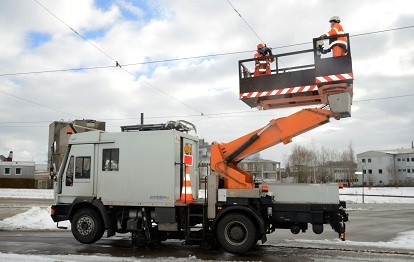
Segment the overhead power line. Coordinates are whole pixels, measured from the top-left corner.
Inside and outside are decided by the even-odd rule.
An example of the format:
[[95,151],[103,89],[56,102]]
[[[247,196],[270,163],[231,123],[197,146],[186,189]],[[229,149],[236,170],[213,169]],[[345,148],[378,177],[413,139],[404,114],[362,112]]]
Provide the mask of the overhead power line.
[[21,97],[11,94],[7,93],[3,91],[0,91],[0,93],[13,97],[17,99],[23,100],[23,101],[34,104],[38,106],[39,106],[55,111],[68,115],[78,118],[83,118],[78,116],[77,116],[67,112],[54,108],[38,103]]
[[[165,63],[184,60],[196,59],[213,57],[231,55],[246,53],[251,53],[256,50],[247,50],[245,51],[238,51],[221,53],[204,55],[168,59],[140,62],[133,63],[119,64],[119,66],[124,67],[132,66],[137,65],[142,65],[160,63]],[[95,70],[97,69],[114,68],[118,66],[114,65],[107,65],[105,66],[83,67],[63,69],[45,70],[38,71],[18,72],[6,73],[0,74],[0,77],[5,76],[25,75],[34,74],[50,73],[70,71]],[[369,32],[352,35],[349,37],[356,37],[374,34],[414,28],[414,24],[413,26],[408,26]],[[273,47],[271,48],[280,49],[297,46],[313,43],[309,41],[310,42],[305,42],[285,45]]]
[[97,46],[82,35],[77,32],[76,30],[71,27],[61,19],[52,12],[47,8],[39,2],[37,0],[33,0],[37,3],[53,16],[67,27],[76,34],[87,42],[91,45],[96,49],[98,50],[103,54],[115,62],[117,61]]
[[0,74],[0,76],[10,76],[23,75],[36,74],[49,73],[62,72],[75,71],[92,70],[99,69],[112,68],[117,67],[113,65],[111,66],[107,65],[109,66],[104,66],[86,67],[78,68],[62,69],[46,70],[38,71],[20,72],[12,73],[8,73]]
[[265,43],[264,42],[255,31],[247,22],[243,17],[236,9],[229,0],[226,1],[229,3],[229,4],[238,15],[250,29],[256,36],[260,41],[261,43]]
[[[237,114],[255,113],[261,110],[245,110],[243,111],[224,112],[214,113],[208,113],[209,118],[222,118],[230,115],[232,117]],[[354,103],[363,102],[367,102],[371,101],[380,100],[392,99],[409,97],[414,96],[414,92],[413,94],[409,94],[394,96],[367,99],[359,100],[353,100]],[[201,114],[193,114],[191,115],[187,115],[153,116],[146,116],[145,119],[158,119],[169,118],[167,119],[178,118],[201,117]],[[4,126],[10,124],[26,124],[45,123],[49,123],[55,120],[50,120],[48,121],[12,121],[0,122],[0,125]],[[127,117],[123,118],[105,118],[99,120],[101,121],[113,121],[136,120],[140,120],[140,117]],[[22,98],[0,91],[0,92],[29,102],[35,104],[45,107],[45,106],[29,100]],[[256,116],[252,116],[240,115],[236,117],[258,117]],[[55,109],[47,107],[48,108],[56,111],[65,113],[65,112]],[[274,115],[262,115],[261,116],[267,117],[269,116],[274,117]],[[75,116],[79,118],[81,117]]]
[[401,98],[414,96],[414,94],[408,94],[406,95],[392,96],[376,98],[360,100],[355,100],[352,102],[364,102],[380,100],[390,99],[397,98]]
[[[215,56],[219,56],[242,53],[249,52],[252,51],[244,51],[224,53],[209,55],[198,56],[164,60],[143,62],[138,63],[121,65],[113,58],[83,36],[67,24],[43,5],[36,0],[34,1],[37,3],[72,31],[80,37],[113,61],[116,62],[116,65],[106,66],[100,66],[80,68],[64,69],[49,70],[26,72],[0,74],[0,76],[25,75],[23,74],[35,74],[56,72],[75,71],[88,70],[108,68],[119,67],[129,74],[133,76],[144,83],[160,92],[174,100],[179,102],[184,105],[201,114],[199,116],[204,116],[211,117],[208,115],[215,115],[211,114],[207,115],[202,112],[178,99],[164,91],[145,81],[139,78],[134,74],[121,67],[142,64],[176,61],[180,60],[202,58]],[[4,92],[0,90],[0,93],[14,97],[18,99],[62,113],[73,116],[79,118],[83,118],[48,106],[39,103]],[[380,33],[399,30],[413,28],[414,26],[407,26],[403,27],[383,30],[364,33],[358,34],[352,36],[361,36],[371,34]],[[227,0],[227,1],[233,8],[243,20],[251,29],[255,33],[257,37],[261,40],[256,33],[248,24],[230,2]],[[312,42],[307,42],[303,43],[299,43],[277,47],[280,48],[289,47],[311,43]],[[388,99],[386,98],[379,98],[377,99],[363,100],[354,102],[369,101],[383,99]],[[404,96],[397,96],[400,97],[406,97]]]
[[120,68],[127,73],[133,76],[140,81],[146,84],[156,90],[162,93],[172,99],[179,102],[185,106],[199,113],[203,116],[205,115],[204,113],[189,105],[175,97],[149,83],[148,82],[141,79],[132,73],[128,71],[124,68],[122,68],[122,65],[116,60],[97,46],[90,41],[71,27],[56,15],[36,0],[33,0],[41,6],[48,12],[72,31],[77,35],[87,42],[102,53],[113,61],[115,62],[115,66]]

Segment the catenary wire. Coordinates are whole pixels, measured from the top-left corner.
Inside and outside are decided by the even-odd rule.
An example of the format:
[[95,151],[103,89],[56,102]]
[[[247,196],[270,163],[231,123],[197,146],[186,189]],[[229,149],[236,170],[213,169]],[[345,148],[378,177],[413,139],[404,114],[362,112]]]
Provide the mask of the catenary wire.
[[121,66],[115,59],[101,49],[71,27],[56,15],[36,0],[33,0],[41,6],[58,20],[71,30],[77,35],[87,42],[106,56],[116,63],[116,67],[120,68],[127,73],[133,76],[138,80],[142,82],[172,99],[197,112],[201,114],[201,116],[205,116],[205,114],[192,106],[184,102],[162,90],[156,87],[148,82],[141,79]]
[[237,14],[244,22],[250,29],[255,35],[259,40],[260,42],[264,43],[264,42],[255,31],[243,17],[233,5],[229,0],[227,0],[228,3],[233,9]]
[[[196,59],[213,57],[231,55],[254,52],[256,50],[248,50],[246,51],[238,51],[221,53],[204,55],[184,57],[180,58],[173,58],[169,59],[140,62],[133,63],[119,64],[120,66],[125,67],[137,65],[153,64],[158,63],[165,63],[184,60]],[[108,65],[106,66],[83,67],[75,68],[64,69],[46,70],[38,71],[18,72],[6,73],[0,74],[0,76],[8,76],[23,75],[34,74],[51,73],[69,71],[73,71],[92,70],[97,69],[114,68],[118,66],[114,65]],[[358,34],[350,35],[350,38],[374,34],[394,31],[414,28],[414,24],[413,26],[408,26],[396,28],[374,31],[363,33]],[[313,43],[309,41],[310,42],[305,42],[285,45],[273,47],[271,48],[280,49],[303,45]]]
[[42,7],[49,13],[62,23],[72,31],[87,42],[102,53],[103,54],[115,62],[117,61],[108,54],[101,49],[86,38],[82,35],[80,34],[66,23],[52,12],[47,8],[39,2],[37,0],[33,0],[37,3]]
[[[215,113],[208,113],[209,118],[222,118],[228,115],[232,115],[233,118],[235,114],[255,113],[261,110],[246,110],[242,111],[225,112]],[[414,96],[414,92],[413,94],[409,94],[396,96],[392,96],[376,98],[359,100],[353,100],[353,103],[368,102],[370,101],[381,100],[400,98],[409,97]],[[182,115],[160,116],[146,116],[145,119],[153,119],[174,118],[182,118],[197,117],[201,116],[198,114],[194,114],[192,115]],[[24,124],[45,123],[49,123],[55,120],[49,120],[47,121],[14,121],[0,122],[1,125],[14,124]],[[124,118],[104,118],[99,120],[106,121],[114,121],[135,120],[139,120],[141,117],[128,117]],[[269,117],[270,116],[274,116],[274,114],[270,115],[262,115],[261,116]],[[23,99],[21,99],[32,103],[37,104],[37,103]],[[251,117],[244,115],[238,116],[239,117]],[[253,117],[259,117],[257,116],[251,116]],[[0,91],[1,93],[5,92]],[[15,96],[13,97],[20,98]],[[60,112],[62,111],[56,110]]]
[[[152,63],[157,61],[153,61],[133,64],[119,65],[117,61],[102,50],[72,28],[62,20],[43,5],[36,0],[34,1],[41,6],[48,12],[79,36],[112,60],[118,64],[115,66],[101,66],[84,68],[64,69],[29,72],[13,73],[0,75],[1,76],[6,76],[22,74],[44,73],[82,70],[86,70],[119,67],[129,74],[153,88],[167,96],[179,102],[197,112],[202,116],[209,116],[200,111],[165,92],[144,80],[140,79],[134,74],[121,67],[126,66],[139,64]],[[385,32],[393,31],[403,29],[408,29],[414,27],[414,26],[405,26],[407,27],[396,28],[364,33],[358,34],[353,36],[358,36],[371,34]],[[192,57],[175,59],[163,60],[164,61],[182,60],[186,59],[207,57],[211,56],[224,55],[238,53],[251,52],[249,51],[242,51],[240,52],[224,53],[213,55],[211,55]],[[26,99],[3,92],[1,93],[5,94],[10,95],[28,102],[63,113],[70,115],[69,113],[52,108]],[[228,0],[226,1],[232,6],[235,11],[243,20],[255,34],[261,40],[257,34],[250,26],[241,15]],[[305,44],[310,42],[302,43],[287,45],[278,48],[300,45]]]
[[13,97],[17,99],[23,100],[23,101],[34,104],[38,106],[39,106],[55,111],[68,115],[78,118],[81,118],[82,120],[82,117],[78,116],[75,115],[61,110],[44,105],[27,99],[11,94],[7,93],[3,91],[0,91],[0,93]]
[[[259,36],[255,31],[247,22],[243,17],[231,3],[229,0],[227,0],[228,3],[238,15],[250,29],[256,36],[258,38],[261,43],[265,43]],[[278,57],[278,61],[282,63],[285,67],[287,67],[285,63],[279,58]]]

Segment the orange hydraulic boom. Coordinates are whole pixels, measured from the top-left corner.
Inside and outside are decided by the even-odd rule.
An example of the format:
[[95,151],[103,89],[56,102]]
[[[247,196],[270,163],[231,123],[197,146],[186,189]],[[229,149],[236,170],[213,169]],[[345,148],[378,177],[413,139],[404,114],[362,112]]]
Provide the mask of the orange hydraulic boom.
[[[319,39],[313,39],[313,49],[276,55],[272,56],[276,62],[276,69],[272,70],[270,74],[257,77],[253,77],[248,68],[248,63],[253,62],[258,59],[248,59],[239,61],[240,99],[251,107],[257,107],[261,110],[320,104],[326,104],[325,108],[305,109],[286,117],[271,120],[268,125],[227,143],[214,142],[211,147],[211,169],[224,179],[224,188],[231,189],[251,189],[255,187],[252,175],[238,167],[237,164],[246,157],[282,142],[286,145],[296,136],[329,122],[329,118],[333,117],[338,119],[350,116],[353,92],[353,79],[351,53],[349,46],[349,35],[345,33],[348,43],[348,49],[346,55],[339,57],[322,57],[319,51],[322,44]],[[314,63],[286,68],[280,68],[277,61],[281,57],[313,53]]]
[[246,157],[280,143],[286,144],[292,141],[292,138],[303,133],[329,122],[329,118],[332,117],[339,119],[341,115],[333,113],[331,110],[323,109],[304,109],[289,116],[271,120],[266,126],[227,143],[222,143],[214,142],[211,147],[211,169],[224,178],[224,187],[230,189],[230,188],[249,189],[254,188],[254,183],[252,175],[237,167],[237,163]]

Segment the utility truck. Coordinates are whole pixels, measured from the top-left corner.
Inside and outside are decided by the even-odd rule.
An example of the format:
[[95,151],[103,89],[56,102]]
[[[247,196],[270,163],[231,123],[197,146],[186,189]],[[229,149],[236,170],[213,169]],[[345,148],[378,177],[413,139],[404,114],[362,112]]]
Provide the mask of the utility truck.
[[[74,237],[81,243],[90,244],[100,239],[106,230],[106,237],[130,232],[133,246],[146,246],[170,239],[181,239],[187,244],[199,244],[208,248],[219,246],[232,253],[245,253],[260,241],[265,244],[267,235],[278,229],[290,229],[293,234],[306,231],[310,225],[314,233],[321,234],[325,225],[329,225],[345,241],[345,223],[348,219],[345,203],[339,200],[338,184],[303,185],[297,184],[263,184],[255,181],[252,175],[238,167],[238,163],[246,157],[279,143],[288,143],[296,136],[329,122],[330,118],[338,119],[350,116],[352,99],[352,77],[348,77],[326,81],[318,81],[319,77],[336,74],[352,74],[350,49],[345,57],[321,58],[317,47],[318,39],[314,39],[314,48],[300,52],[314,54],[315,63],[311,65],[273,70],[269,76],[252,77],[246,64],[254,60],[240,60],[240,98],[250,106],[257,106],[264,110],[282,107],[315,104],[325,104],[320,108],[307,108],[286,117],[271,120],[268,125],[227,143],[212,142],[211,157],[209,164],[200,164],[198,140],[192,123],[184,121],[170,121],[165,124],[139,125],[122,127],[122,132],[113,133],[98,131],[71,134],[55,183],[55,203],[51,209],[51,216],[55,222],[69,220]],[[315,86],[312,90],[296,87],[297,83],[305,87],[310,83]],[[285,56],[298,54],[296,53],[274,55],[275,61]],[[206,179],[201,180],[198,175],[204,170],[207,174]],[[297,92],[277,91],[287,88]],[[200,193],[201,182],[205,189]]]

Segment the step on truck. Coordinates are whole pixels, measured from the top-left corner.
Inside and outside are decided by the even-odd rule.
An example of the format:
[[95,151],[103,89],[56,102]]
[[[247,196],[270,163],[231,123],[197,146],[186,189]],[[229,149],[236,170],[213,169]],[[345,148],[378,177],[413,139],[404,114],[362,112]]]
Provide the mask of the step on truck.
[[[156,244],[171,239],[183,240],[187,244],[198,244],[206,248],[221,247],[230,253],[241,254],[247,252],[259,242],[265,243],[267,235],[278,229],[290,229],[293,234],[307,231],[310,225],[314,233],[321,234],[327,224],[337,233],[339,238],[345,241],[345,224],[348,220],[345,203],[339,200],[338,184],[305,185],[295,184],[263,184],[254,180],[251,174],[238,167],[238,163],[246,157],[279,143],[289,143],[296,136],[329,122],[330,118],[339,119],[350,116],[352,99],[352,81],[342,79],[323,85],[315,84],[321,91],[313,91],[299,95],[272,94],[256,97],[255,92],[261,92],[264,77],[268,77],[267,83],[275,88],[287,88],[278,84],[281,78],[288,86],[289,76],[272,76],[287,73],[278,70],[268,76],[250,77],[248,87],[253,94],[242,96],[247,86],[240,82],[242,100],[252,106],[260,105],[265,109],[299,103],[306,101],[307,95],[312,103],[324,101],[322,108],[306,108],[289,116],[272,120],[265,126],[227,143],[212,142],[210,163],[200,163],[199,150],[199,140],[191,123],[184,121],[172,121],[162,124],[123,126],[121,132],[92,131],[72,134],[69,139],[67,149],[55,179],[55,203],[51,208],[51,216],[55,222],[70,220],[73,236],[81,243],[90,244],[99,240],[106,230],[106,238],[119,233],[130,233],[132,245],[139,247]],[[313,51],[316,55],[318,51],[315,38]],[[341,57],[328,63],[342,63]],[[314,74],[318,69],[316,64],[310,69]],[[206,179],[200,179],[200,173],[207,173]],[[242,70],[246,71],[248,67],[242,66]],[[204,189],[200,191],[201,182]]]

